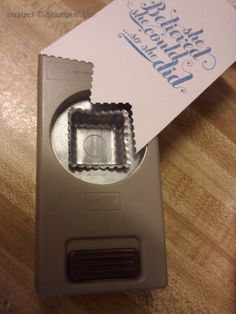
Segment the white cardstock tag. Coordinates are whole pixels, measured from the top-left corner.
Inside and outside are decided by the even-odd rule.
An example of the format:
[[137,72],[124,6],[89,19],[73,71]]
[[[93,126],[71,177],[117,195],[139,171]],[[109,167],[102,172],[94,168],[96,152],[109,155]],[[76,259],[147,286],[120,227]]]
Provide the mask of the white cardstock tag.
[[118,102],[131,103],[134,117],[134,127],[137,152],[149,142],[218,77],[236,60],[236,12],[226,0],[177,0],[173,1],[169,0],[160,1],[156,0],[115,0],[95,15],[43,50],[41,54],[86,61],[94,64],[93,84],[91,102],[96,103]]

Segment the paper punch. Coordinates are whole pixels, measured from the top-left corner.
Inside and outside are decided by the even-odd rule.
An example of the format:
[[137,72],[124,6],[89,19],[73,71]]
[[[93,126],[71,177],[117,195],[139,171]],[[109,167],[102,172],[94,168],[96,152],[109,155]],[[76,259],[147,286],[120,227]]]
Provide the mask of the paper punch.
[[37,198],[36,232],[37,236],[36,273],[36,287],[41,296],[83,294],[104,292],[126,291],[165,287],[167,282],[166,260],[162,202],[160,180],[158,140],[154,139],[138,153],[135,152],[135,136],[133,126],[132,108],[130,104],[91,104],[90,100],[93,65],[89,63],[41,55],[39,59],[37,174]]

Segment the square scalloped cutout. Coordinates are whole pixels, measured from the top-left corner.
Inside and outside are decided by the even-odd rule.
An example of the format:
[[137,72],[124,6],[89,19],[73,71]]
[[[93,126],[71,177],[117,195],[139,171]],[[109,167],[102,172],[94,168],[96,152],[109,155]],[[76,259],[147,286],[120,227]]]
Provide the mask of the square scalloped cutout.
[[69,137],[69,165],[71,169],[113,169],[130,168],[130,156],[134,150],[134,146],[129,144],[134,143],[130,138],[133,131],[132,123],[127,110],[115,108],[113,104],[113,110],[87,110],[71,108],[68,115]]

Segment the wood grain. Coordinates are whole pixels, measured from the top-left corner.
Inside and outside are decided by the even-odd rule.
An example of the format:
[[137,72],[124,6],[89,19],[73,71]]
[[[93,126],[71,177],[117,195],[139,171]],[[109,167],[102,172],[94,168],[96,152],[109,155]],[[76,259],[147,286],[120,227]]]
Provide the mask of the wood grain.
[[[82,313],[110,314],[155,313],[236,313],[236,149],[236,66],[235,64],[160,134],[161,167],[165,213],[169,279],[169,287],[163,290],[154,290],[143,293],[126,293],[120,294],[40,299],[34,289],[34,249],[36,141],[37,57],[39,51],[84,20],[86,13],[96,12],[111,0],[95,0],[91,1],[67,0],[24,1],[2,0],[0,4],[0,58],[1,62],[0,91],[0,313]],[[44,13],[48,10],[58,12],[81,11],[79,18],[40,18],[36,13],[40,11]],[[9,11],[20,12],[36,12],[33,18],[15,18],[6,16]]]

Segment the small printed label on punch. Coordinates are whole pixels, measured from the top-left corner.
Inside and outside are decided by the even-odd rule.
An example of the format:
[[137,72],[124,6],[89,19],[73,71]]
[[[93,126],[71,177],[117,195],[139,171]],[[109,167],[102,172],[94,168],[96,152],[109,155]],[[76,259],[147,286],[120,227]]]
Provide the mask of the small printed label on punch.
[[55,62],[48,62],[47,65],[47,79],[52,80],[58,80],[75,81],[79,81],[83,78],[82,77],[90,75],[91,77],[91,70],[90,72],[88,67],[88,69],[86,68],[87,64],[83,62],[80,63],[85,65],[82,67],[81,65],[79,69],[77,65],[76,67],[76,63],[70,62],[69,61],[66,67],[65,66],[65,62],[57,62],[56,68],[55,66]]
[[101,193],[97,192],[95,193],[90,192],[92,193],[86,193],[86,210],[93,211],[121,210],[120,201],[120,193],[116,192],[112,193]]

